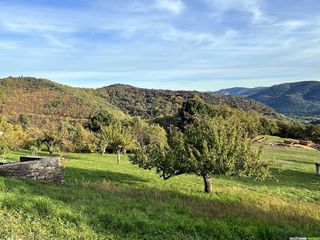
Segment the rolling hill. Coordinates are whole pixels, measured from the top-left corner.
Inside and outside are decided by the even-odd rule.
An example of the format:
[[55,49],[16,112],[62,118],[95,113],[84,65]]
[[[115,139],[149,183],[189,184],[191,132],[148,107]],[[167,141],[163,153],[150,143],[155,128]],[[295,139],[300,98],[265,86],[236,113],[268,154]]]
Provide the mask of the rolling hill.
[[94,89],[75,88],[63,85],[44,79],[28,78],[14,78],[10,77],[0,80],[0,113],[5,116],[10,120],[17,120],[20,115],[24,115],[30,118],[33,125],[40,126],[52,121],[56,121],[60,119],[68,119],[73,122],[83,122],[87,120],[91,114],[100,109],[104,109],[112,113],[119,118],[124,118],[125,114],[118,109],[107,102],[102,98],[98,97]]
[[226,89],[218,92],[225,93],[229,95],[241,95],[262,103],[267,105],[271,107],[277,111],[288,116],[295,117],[314,117],[320,115],[320,82],[316,81],[302,81],[304,82],[287,83],[259,89],[258,92],[256,88],[251,89],[247,89],[243,92],[235,92],[231,90]]
[[177,112],[185,101],[195,97],[199,97],[209,104],[226,104],[233,107],[247,111],[255,111],[265,115],[274,116],[279,115],[273,109],[255,101],[241,97],[226,96],[221,94],[197,92],[198,91],[180,91],[162,90],[138,88],[127,85],[117,84],[97,89],[98,93],[110,103],[115,106],[116,106],[126,113],[133,116],[140,116],[148,119],[161,116],[171,115]]
[[111,113],[117,118],[122,119],[130,116],[139,116],[147,119],[151,119],[156,117],[175,114],[181,107],[184,101],[196,96],[201,98],[207,102],[213,104],[226,104],[247,111],[256,111],[262,114],[272,116],[279,116],[276,112],[269,107],[255,101],[240,97],[227,96],[211,93],[205,93],[193,91],[177,91],[146,89],[138,88],[127,85],[123,85],[117,84],[97,89],[77,88],[59,84],[49,80],[29,77],[21,77],[17,78],[9,77],[0,80],[0,113],[12,121],[17,120],[21,115],[26,116],[30,119],[33,125],[40,126],[45,125],[49,122],[67,119],[72,122],[78,122],[82,123],[88,120],[91,114],[102,108]]

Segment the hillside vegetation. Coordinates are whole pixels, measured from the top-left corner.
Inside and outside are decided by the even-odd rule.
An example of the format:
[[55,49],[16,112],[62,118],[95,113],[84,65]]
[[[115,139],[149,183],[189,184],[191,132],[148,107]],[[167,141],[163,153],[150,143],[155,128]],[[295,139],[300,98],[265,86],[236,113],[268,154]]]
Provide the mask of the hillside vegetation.
[[274,86],[266,89],[256,94],[249,96],[250,98],[268,105],[275,109],[277,111],[289,116],[294,116],[303,117],[320,115],[320,82],[312,81],[307,82],[289,83]]
[[140,116],[144,118],[152,118],[162,116],[171,115],[177,112],[182,106],[184,102],[195,97],[198,97],[211,104],[218,105],[224,104],[246,111],[255,111],[265,115],[276,116],[277,114],[274,110],[264,105],[242,97],[235,97],[216,94],[193,91],[178,91],[162,90],[138,88],[127,85],[118,84],[98,89],[97,90],[101,95],[102,97],[106,98],[108,102],[120,108],[124,112],[134,116]]
[[191,91],[181,91],[159,90],[143,89],[125,85],[113,85],[98,89],[76,88],[60,84],[44,79],[40,79],[28,77],[22,77],[16,78],[11,77],[0,79],[0,114],[6,116],[9,120],[16,121],[22,116],[30,119],[33,125],[42,126],[49,122],[57,122],[67,119],[72,122],[83,123],[87,121],[91,115],[100,110],[104,110],[110,113],[119,119],[125,118],[129,115],[150,119],[156,117],[175,114],[182,106],[185,101],[197,96],[209,103],[216,104],[226,104],[247,111],[256,111],[265,115],[276,116],[278,115],[270,108],[254,101],[239,97],[233,97],[214,94]]
[[276,111],[291,117],[313,117],[320,116],[320,82],[316,81],[302,81],[304,82],[288,83],[277,85],[271,87],[257,88],[236,88],[224,89],[217,92],[223,94],[227,95],[240,96],[244,96],[272,107]]
[[[315,175],[314,163],[320,158],[318,151],[289,148],[266,147],[263,154],[275,160],[272,171],[274,178],[264,181],[255,181],[250,178],[226,177],[213,177],[213,193],[209,195],[204,193],[201,178],[193,175],[183,175],[164,181],[153,171],[145,171],[129,163],[128,159],[124,158],[121,164],[116,164],[116,155],[80,154],[67,154],[68,158],[64,161],[65,185],[60,186],[10,178],[0,177],[0,219],[1,223],[0,238],[21,239],[212,239],[285,239],[294,236],[320,236],[320,217],[319,213],[320,189],[319,177]],[[8,155],[9,159],[17,160],[18,156],[28,152],[14,152]]]
[[69,119],[70,121],[82,123],[88,119],[93,113],[100,109],[103,109],[111,113],[115,116],[123,119],[126,116],[119,110],[110,104],[102,98],[98,97],[94,89],[75,88],[59,84],[45,79],[27,78],[10,78],[0,79],[0,113],[11,120],[17,120],[22,115],[30,119],[33,125],[44,125],[49,122],[59,122],[59,120]]

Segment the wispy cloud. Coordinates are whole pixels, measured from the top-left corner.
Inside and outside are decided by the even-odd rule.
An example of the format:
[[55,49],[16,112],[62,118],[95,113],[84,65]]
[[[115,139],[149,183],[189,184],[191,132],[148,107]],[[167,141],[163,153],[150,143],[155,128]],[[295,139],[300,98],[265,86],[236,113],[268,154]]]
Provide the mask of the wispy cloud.
[[277,24],[282,27],[286,30],[295,30],[301,28],[302,28],[307,25],[308,25],[308,22],[304,20],[286,20]]
[[187,43],[192,43],[196,44],[203,45],[215,46],[223,44],[224,45],[228,43],[228,41],[232,39],[238,35],[237,31],[233,30],[226,30],[222,35],[216,36],[212,33],[200,32],[181,30],[178,29],[173,27],[169,27],[164,31],[163,31],[161,36],[165,40],[178,42],[182,44]]
[[263,19],[264,18],[264,14],[262,10],[261,9],[261,0],[204,0],[216,9],[224,12],[232,10],[240,11],[249,13],[252,17],[253,22],[257,22]]
[[64,41],[53,35],[48,34],[44,34],[43,37],[49,41],[50,43],[51,44],[60,48],[70,48],[71,46]]
[[[7,75],[32,75],[50,78],[75,85],[98,86],[119,82],[148,87],[152,84],[156,87],[162,87],[207,90],[211,87],[218,88],[217,84],[254,85],[254,81],[270,82],[320,78],[320,23],[318,11],[320,5],[317,0],[311,0],[314,9],[308,9],[302,14],[303,4],[293,10],[279,5],[275,1],[257,0],[149,0],[115,1],[91,0],[74,1],[75,6],[81,2],[81,6],[76,7],[64,6],[64,1],[53,2],[49,5],[42,1],[17,1],[0,1],[0,48],[1,52],[0,69],[5,69]],[[283,0],[290,6],[289,0]],[[285,15],[281,13],[293,11]],[[88,78],[93,81],[87,83]]]
[[157,8],[162,9],[168,11],[173,14],[180,14],[185,8],[185,4],[181,1],[183,0],[156,0],[156,6]]
[[184,31],[179,30],[173,27],[169,27],[166,31],[162,33],[162,37],[164,40],[173,41],[183,42],[187,42],[200,43],[198,44],[205,43],[213,43],[217,40],[212,34],[204,33],[200,33]]
[[0,40],[0,49],[11,50],[17,49],[19,45],[20,44],[16,41]]

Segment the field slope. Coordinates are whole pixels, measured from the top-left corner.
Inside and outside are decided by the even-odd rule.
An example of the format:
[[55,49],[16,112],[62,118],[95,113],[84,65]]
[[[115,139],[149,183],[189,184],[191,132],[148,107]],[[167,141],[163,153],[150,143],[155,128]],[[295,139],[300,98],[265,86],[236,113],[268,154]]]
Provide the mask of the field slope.
[[[130,164],[126,156],[120,164],[116,164],[116,158],[113,154],[104,156],[93,154],[69,154],[68,159],[64,161],[66,181],[65,186],[59,186],[11,178],[0,177],[0,239],[142,239],[287,239],[291,236],[320,236],[320,214],[319,210],[320,194],[320,177],[314,174],[314,164],[320,157],[318,151],[288,148],[265,147],[264,155],[275,159],[273,174],[275,178],[260,182],[245,178],[234,178],[228,177],[214,178],[214,192],[208,195],[203,193],[201,178],[194,176],[180,176],[163,182],[153,171],[144,171]],[[21,152],[14,152],[7,156],[11,159],[17,159]]]

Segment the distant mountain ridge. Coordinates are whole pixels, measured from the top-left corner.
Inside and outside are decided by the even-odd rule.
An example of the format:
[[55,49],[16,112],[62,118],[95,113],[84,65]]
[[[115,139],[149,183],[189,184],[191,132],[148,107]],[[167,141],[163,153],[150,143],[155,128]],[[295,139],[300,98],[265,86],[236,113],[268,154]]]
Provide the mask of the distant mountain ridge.
[[267,105],[271,107],[277,111],[285,115],[293,117],[309,117],[320,116],[320,81],[300,81],[302,82],[287,83],[276,85],[269,87],[246,89],[241,91],[241,89],[233,90],[238,88],[233,88],[230,90],[226,89],[215,92],[229,95],[242,96],[249,98]]
[[267,88],[265,87],[248,88],[240,87],[233,87],[235,88],[222,89],[218,91],[214,92],[218,94],[219,94],[235,96],[240,96],[247,97],[254,94],[258,93]]

